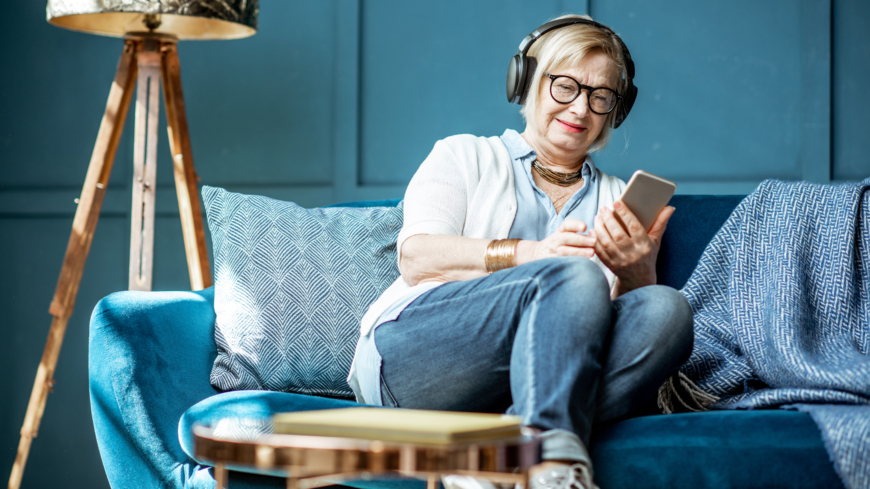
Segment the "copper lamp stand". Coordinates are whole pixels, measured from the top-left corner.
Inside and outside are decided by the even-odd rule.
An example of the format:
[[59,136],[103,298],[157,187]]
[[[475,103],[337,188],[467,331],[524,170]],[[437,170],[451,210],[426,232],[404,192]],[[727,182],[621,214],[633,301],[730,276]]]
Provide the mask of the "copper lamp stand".
[[150,290],[152,273],[156,161],[160,85],[162,80],[168,132],[185,247],[192,290],[198,290],[212,286],[195,171],[193,164],[181,86],[180,69],[175,37],[151,32],[126,34],[123,50],[89,165],[57,286],[49,311],[53,318],[44,352],[39,366],[23,424],[19,446],[8,484],[8,489],[19,489],[32,441],[37,435],[48,395],[54,384],[53,376],[68,320],[72,314],[76,297],[105,194],[114,159],[138,76],[135,131],[134,176],[129,289],[134,290]]

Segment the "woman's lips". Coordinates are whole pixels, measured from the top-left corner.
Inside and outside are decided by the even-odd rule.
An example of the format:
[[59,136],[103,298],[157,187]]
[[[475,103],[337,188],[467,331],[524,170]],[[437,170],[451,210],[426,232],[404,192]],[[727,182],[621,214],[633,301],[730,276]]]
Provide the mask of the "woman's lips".
[[559,124],[562,128],[569,132],[576,133],[581,133],[586,130],[585,126],[567,123],[558,119],[555,119]]

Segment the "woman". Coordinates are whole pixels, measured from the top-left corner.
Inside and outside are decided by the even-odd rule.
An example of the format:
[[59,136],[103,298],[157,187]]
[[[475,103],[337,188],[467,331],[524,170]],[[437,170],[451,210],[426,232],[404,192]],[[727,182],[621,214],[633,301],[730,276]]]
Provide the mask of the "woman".
[[692,347],[692,317],[687,302],[676,290],[656,284],[655,262],[661,238],[674,208],[665,207],[647,233],[618,198],[626,184],[598,169],[588,154],[605,146],[630,83],[627,49],[612,31],[586,17],[566,16],[561,24],[532,41],[528,54],[538,60],[526,93],[521,94],[526,127],[522,135],[510,129],[499,137],[454,136],[438,142],[412,179],[405,196],[405,222],[398,239],[400,278],[373,304],[362,321],[361,336],[348,380],[360,402],[406,408],[509,413],[521,416],[525,425],[541,431],[544,461],[532,470],[531,487],[593,487],[587,444],[594,425],[624,418],[646,406],[662,383],[687,359]]

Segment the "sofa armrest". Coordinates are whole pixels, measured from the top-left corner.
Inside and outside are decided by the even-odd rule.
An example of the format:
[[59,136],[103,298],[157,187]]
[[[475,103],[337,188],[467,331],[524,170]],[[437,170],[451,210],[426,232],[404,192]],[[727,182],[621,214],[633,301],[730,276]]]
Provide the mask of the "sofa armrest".
[[197,472],[203,471],[182,451],[178,439],[178,422],[185,409],[219,392],[209,384],[209,375],[217,352],[213,337],[215,317],[213,303],[213,288],[198,292],[121,292],[110,295],[98,303],[91,317],[89,344],[89,379],[92,413],[100,453],[112,487],[196,487]]

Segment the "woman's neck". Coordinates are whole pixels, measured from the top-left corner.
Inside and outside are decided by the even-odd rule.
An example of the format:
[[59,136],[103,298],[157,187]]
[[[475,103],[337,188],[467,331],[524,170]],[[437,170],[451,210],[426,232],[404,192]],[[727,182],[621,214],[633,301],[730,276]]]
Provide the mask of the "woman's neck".
[[549,169],[562,173],[571,173],[579,171],[586,159],[587,155],[585,151],[564,151],[551,145],[538,141],[536,136],[532,132],[527,129],[521,135],[526,141],[536,152],[538,162]]

